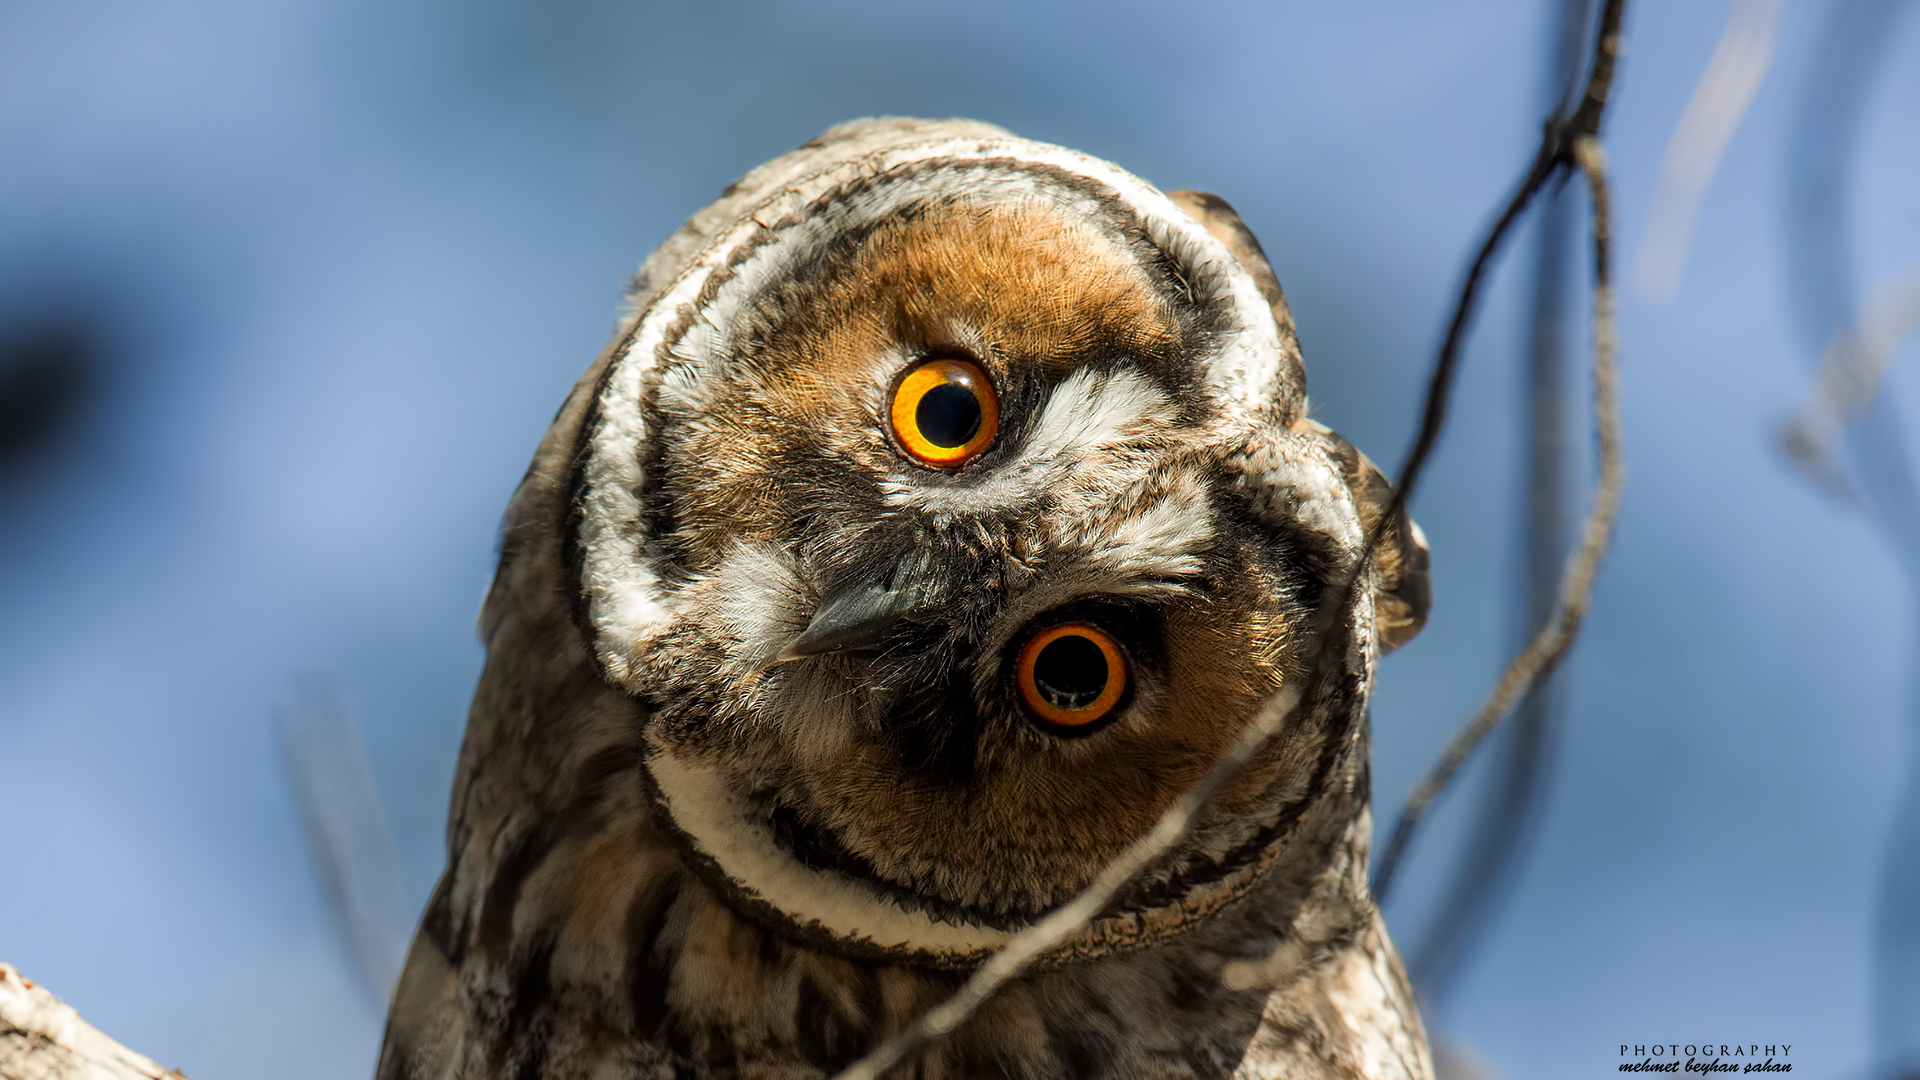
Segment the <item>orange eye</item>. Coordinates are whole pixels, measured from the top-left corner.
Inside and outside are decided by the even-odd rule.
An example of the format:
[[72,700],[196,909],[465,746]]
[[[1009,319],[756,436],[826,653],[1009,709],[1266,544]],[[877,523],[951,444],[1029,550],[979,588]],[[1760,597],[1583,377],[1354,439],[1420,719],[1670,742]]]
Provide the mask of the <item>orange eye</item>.
[[955,359],[934,359],[911,369],[895,387],[890,410],[891,427],[901,447],[921,462],[938,467],[957,467],[984,451],[996,437],[998,414],[997,397],[986,373],[974,363]]
[[1045,724],[1062,728],[1081,729],[1107,717],[1121,701],[1130,680],[1125,655],[1116,641],[1104,632],[1086,623],[1071,623],[1043,630],[1028,641],[1019,655],[1016,678],[1025,705]]

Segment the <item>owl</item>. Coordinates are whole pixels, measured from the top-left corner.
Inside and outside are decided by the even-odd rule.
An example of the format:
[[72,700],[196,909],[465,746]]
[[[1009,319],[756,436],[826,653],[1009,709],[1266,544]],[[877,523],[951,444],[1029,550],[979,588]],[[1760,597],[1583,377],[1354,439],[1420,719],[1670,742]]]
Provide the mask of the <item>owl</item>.
[[488,652],[458,764],[448,830],[449,859],[396,988],[378,1071],[380,1079],[830,1077],[945,998],[994,950],[1081,890],[1195,781],[1276,694],[1300,695],[1283,731],[1200,816],[1180,845],[959,1029],[901,1064],[894,1076],[1429,1078],[1432,1066],[1408,983],[1368,892],[1368,701],[1380,655],[1416,633],[1429,607],[1426,544],[1369,460],[1308,415],[1301,356],[1281,289],[1257,242],[1224,200],[1196,192],[1163,193],[1105,162],[975,122],[880,119],[841,125],[737,181],[644,261],[616,337],[573,388],[510,504],[480,629]]

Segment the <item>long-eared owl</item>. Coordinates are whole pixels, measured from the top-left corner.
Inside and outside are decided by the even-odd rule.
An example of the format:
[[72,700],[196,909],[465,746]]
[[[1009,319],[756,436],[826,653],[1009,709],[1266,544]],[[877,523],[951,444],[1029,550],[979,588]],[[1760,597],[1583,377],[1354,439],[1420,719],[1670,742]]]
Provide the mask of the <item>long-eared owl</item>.
[[[981,959],[1084,887],[1175,800],[1278,693],[1301,696],[1283,731],[1209,806],[1177,848],[962,1027],[898,1068],[914,1077],[1430,1077],[1431,1064],[1406,979],[1368,893],[1368,700],[1380,655],[1416,633],[1429,605],[1425,544],[1370,461],[1308,415],[1301,357],[1281,289],[1260,247],[1225,201],[1197,192],[1164,193],[1104,162],[975,122],[887,119],[846,124],[743,177],[645,260],[617,334],[560,408],[507,512],[498,571],[480,622],[489,657],[474,699],[451,802],[448,866],[424,917],[391,1008],[380,1078],[820,1077],[833,1074],[950,994]],[[1369,529],[1382,537],[1370,563],[1359,558]]]

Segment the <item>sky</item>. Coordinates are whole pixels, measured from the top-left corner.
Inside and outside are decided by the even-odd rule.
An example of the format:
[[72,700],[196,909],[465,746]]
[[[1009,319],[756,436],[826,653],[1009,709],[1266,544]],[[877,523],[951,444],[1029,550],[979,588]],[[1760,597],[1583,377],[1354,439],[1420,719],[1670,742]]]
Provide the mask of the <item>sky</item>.
[[[0,954],[114,1036],[199,1080],[369,1076],[382,1020],[333,930],[275,735],[276,718],[315,681],[352,699],[415,906],[439,874],[451,772],[481,655],[473,630],[505,502],[561,397],[611,332],[623,280],[655,244],[739,174],[846,118],[874,114],[967,115],[1107,158],[1155,184],[1221,193],[1259,234],[1287,290],[1304,347],[1315,414],[1383,464],[1399,461],[1464,258],[1532,154],[1555,2],[1272,4],[725,2],[704,5],[510,0],[7,0],[0,21],[0,347],[54,327],[87,372],[70,415],[36,454],[0,472],[0,768],[15,855],[0,886]],[[1774,61],[1705,195],[1684,276],[1671,299],[1620,295],[1628,495],[1589,623],[1565,674],[1568,711],[1529,855],[1435,1023],[1506,1078],[1611,1074],[1622,1043],[1782,1043],[1812,1076],[1863,1076],[1875,1050],[1868,1020],[1874,895],[1897,802],[1918,750],[1903,697],[1914,652],[1903,567],[1859,509],[1823,494],[1787,465],[1772,440],[1812,387],[1812,356],[1791,314],[1782,189],[1792,118],[1829,0],[1787,0]],[[1375,814],[1387,819],[1514,648],[1520,544],[1520,393],[1528,240],[1503,258],[1470,342],[1452,423],[1414,509],[1433,546],[1434,617],[1420,638],[1384,663],[1375,709]],[[1616,178],[1620,266],[1641,243],[1663,152],[1728,16],[1727,0],[1633,4],[1606,144]],[[1920,265],[1920,16],[1905,13],[1868,99],[1846,195],[1853,274],[1864,290]],[[1421,938],[1473,805],[1473,768],[1423,835],[1386,914],[1403,947]],[[1919,348],[1907,343],[1884,394],[1894,410],[1920,409]]]

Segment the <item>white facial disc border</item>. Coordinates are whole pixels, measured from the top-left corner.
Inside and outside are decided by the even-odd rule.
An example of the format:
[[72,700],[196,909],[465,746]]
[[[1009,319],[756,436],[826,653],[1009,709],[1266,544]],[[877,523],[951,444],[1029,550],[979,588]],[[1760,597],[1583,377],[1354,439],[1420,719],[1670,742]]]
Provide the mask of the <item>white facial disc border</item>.
[[[890,198],[884,181],[837,213],[807,215],[809,205],[837,186],[931,159],[1009,163],[994,184],[1013,196],[1025,185],[1037,194],[1045,178],[1015,174],[1018,165],[1049,167],[1093,181],[1142,222],[1150,239],[1191,273],[1193,287],[1229,300],[1233,323],[1207,361],[1223,424],[1229,431],[1253,426],[1278,379],[1281,353],[1278,326],[1256,284],[1225,246],[1156,189],[1109,163],[1056,146],[1019,139],[948,139],[897,147],[845,162],[796,182],[726,229],[641,314],[625,350],[612,361],[598,404],[598,426],[590,433],[583,488],[582,569],[597,654],[608,677],[617,684],[636,690],[646,643],[672,616],[672,603],[646,553],[641,513],[645,448],[649,437],[644,400],[647,381],[659,364],[667,333],[708,286],[714,272],[727,268],[733,275],[673,349],[673,363],[660,392],[697,398],[709,359],[724,345],[733,305],[768,275],[783,271],[786,253],[803,249],[825,229],[844,227],[849,213],[876,214],[905,197],[922,198],[947,185],[979,187],[979,173],[968,171],[950,179],[921,176]],[[743,243],[757,245],[747,259],[734,263]],[[769,228],[777,234],[771,241],[758,234]]]

